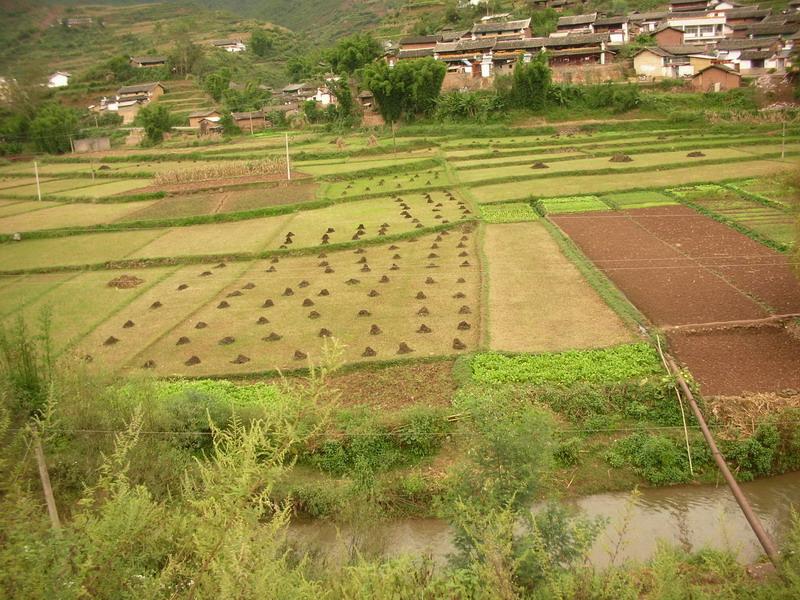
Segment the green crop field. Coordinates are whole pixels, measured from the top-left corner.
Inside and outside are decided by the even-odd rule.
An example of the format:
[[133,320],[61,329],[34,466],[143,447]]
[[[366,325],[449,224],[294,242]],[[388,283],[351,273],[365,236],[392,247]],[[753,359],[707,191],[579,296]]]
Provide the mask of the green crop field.
[[741,196],[736,191],[720,186],[700,186],[702,187],[675,190],[675,194],[685,201],[700,207],[724,218],[740,224],[770,239],[783,244],[792,244],[795,240],[796,217],[787,209],[775,208]]

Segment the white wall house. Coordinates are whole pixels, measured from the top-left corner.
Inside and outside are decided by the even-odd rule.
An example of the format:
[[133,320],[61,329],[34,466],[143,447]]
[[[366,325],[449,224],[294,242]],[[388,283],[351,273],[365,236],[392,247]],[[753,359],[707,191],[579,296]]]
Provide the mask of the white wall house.
[[235,53],[242,52],[246,50],[246,45],[240,40],[217,40],[212,42],[212,45],[217,48],[222,49],[228,52]]
[[47,88],[57,88],[64,87],[68,86],[71,75],[66,72],[59,72],[52,73],[48,79]]
[[681,17],[678,12],[675,16],[670,16],[667,21],[668,26],[684,31],[684,43],[689,44],[699,44],[717,41],[724,39],[730,32],[730,28],[726,27],[726,18],[724,13],[719,16],[714,15],[713,13],[705,16],[695,16]]

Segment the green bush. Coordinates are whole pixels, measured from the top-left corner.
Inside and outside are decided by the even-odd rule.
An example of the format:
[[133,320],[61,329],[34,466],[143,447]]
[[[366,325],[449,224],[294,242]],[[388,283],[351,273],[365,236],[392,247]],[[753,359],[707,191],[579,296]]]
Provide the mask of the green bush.
[[580,461],[580,453],[583,446],[583,441],[579,438],[574,437],[561,441],[555,448],[553,454],[557,464],[562,467],[570,467],[578,465]]
[[[686,482],[692,479],[684,442],[669,437],[638,432],[625,438],[615,441],[606,454],[606,459],[612,467],[619,468],[629,465],[641,476],[653,485],[666,485]],[[693,466],[696,473],[708,464],[711,456],[704,444],[695,445],[691,446]]]
[[772,472],[772,468],[781,439],[778,429],[772,423],[761,423],[751,437],[740,440],[723,440],[720,444],[722,452],[737,474],[739,480],[751,480],[756,477],[768,475]]

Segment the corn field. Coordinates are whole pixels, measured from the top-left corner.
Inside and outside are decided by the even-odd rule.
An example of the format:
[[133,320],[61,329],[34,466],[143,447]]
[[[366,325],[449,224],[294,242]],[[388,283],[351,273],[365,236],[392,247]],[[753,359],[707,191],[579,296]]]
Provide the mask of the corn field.
[[168,171],[158,174],[155,179],[156,183],[162,185],[179,184],[238,177],[275,175],[274,174],[286,171],[286,162],[279,159],[264,159],[252,161],[234,161],[212,164],[197,168]]

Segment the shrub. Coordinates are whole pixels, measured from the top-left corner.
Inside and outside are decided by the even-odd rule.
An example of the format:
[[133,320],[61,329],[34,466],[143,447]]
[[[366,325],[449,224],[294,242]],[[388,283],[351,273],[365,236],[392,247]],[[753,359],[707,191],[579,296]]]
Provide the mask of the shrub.
[[561,441],[556,447],[553,454],[557,464],[562,467],[570,467],[578,465],[580,461],[580,454],[583,444],[582,439],[575,437]]
[[724,440],[720,443],[721,449],[726,458],[736,470],[740,480],[750,480],[756,477],[767,475],[772,472],[772,467],[781,438],[777,428],[772,423],[761,423],[751,437],[741,440]]
[[[614,468],[620,468],[626,465],[632,466],[637,473],[653,485],[664,485],[687,482],[691,477],[686,449],[683,442],[661,435],[655,435],[644,433],[636,433],[616,441],[605,455],[607,460]],[[691,446],[693,465],[696,472],[709,464],[710,454],[704,444]]]

